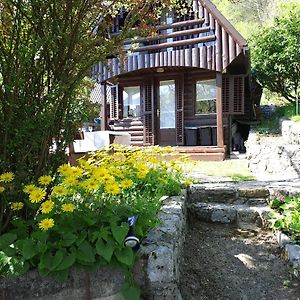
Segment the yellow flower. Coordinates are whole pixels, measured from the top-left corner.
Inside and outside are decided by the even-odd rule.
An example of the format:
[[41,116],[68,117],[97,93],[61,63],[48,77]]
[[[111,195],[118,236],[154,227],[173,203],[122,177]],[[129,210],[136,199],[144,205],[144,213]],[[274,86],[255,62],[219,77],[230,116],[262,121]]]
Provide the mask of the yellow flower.
[[137,165],[136,163],[136,169],[140,172],[145,172],[149,169],[148,168],[146,165],[142,163],[138,163]]
[[66,171],[68,172],[66,173],[70,175],[66,175],[74,178],[81,178],[83,175],[83,170],[81,168],[77,167],[72,167],[68,170],[70,171]]
[[140,178],[145,178],[147,174],[147,172],[145,171],[140,171],[137,173],[137,177]]
[[51,183],[52,179],[52,177],[47,175],[43,176],[39,177],[39,178],[38,180],[41,185],[49,185]]
[[104,168],[102,167],[99,167],[95,168],[92,172],[93,176],[97,178],[99,178],[109,175],[108,171]]
[[7,182],[5,183],[11,182],[14,178],[14,174],[11,172],[7,172],[0,175],[0,182]]
[[36,186],[32,184],[29,184],[25,186],[23,190],[25,193],[29,194],[37,188]]
[[121,184],[122,188],[127,189],[125,188],[129,188],[133,186],[133,181],[129,179],[125,179],[121,181]]
[[112,184],[110,184],[106,185],[105,190],[107,193],[115,195],[119,194],[121,191],[121,190],[118,185],[119,184],[114,183]]
[[52,191],[52,195],[55,196],[63,196],[68,194],[68,189],[60,185],[58,186],[54,186]]
[[45,197],[46,196],[46,192],[43,189],[39,188],[35,188],[29,195],[29,200],[33,203],[38,203],[42,201]]
[[65,203],[67,204],[63,204],[61,208],[63,210],[61,211],[68,212],[73,212],[75,209],[75,205],[74,205],[70,203]]
[[0,193],[4,192],[5,188],[2,186],[0,186]]
[[64,164],[62,165],[58,168],[58,172],[62,175],[65,176],[70,175],[70,172],[71,166],[67,165],[68,164]]
[[54,220],[51,218],[47,218],[43,219],[43,220],[39,222],[39,227],[40,229],[45,231],[53,227],[54,225]]
[[24,206],[25,205],[21,202],[14,202],[16,203],[12,203],[10,207],[11,207],[12,210],[16,211],[21,210]]
[[41,204],[40,211],[41,209],[42,213],[46,214],[52,211],[52,210],[54,206],[54,202],[52,201],[49,200],[45,201],[45,202]]
[[68,186],[76,186],[78,184],[78,180],[77,182],[76,178],[72,177],[66,177],[63,182],[63,184],[67,185]]
[[89,190],[93,190],[98,188],[99,186],[99,182],[95,179],[88,179],[90,180],[86,180],[85,183],[85,188]]

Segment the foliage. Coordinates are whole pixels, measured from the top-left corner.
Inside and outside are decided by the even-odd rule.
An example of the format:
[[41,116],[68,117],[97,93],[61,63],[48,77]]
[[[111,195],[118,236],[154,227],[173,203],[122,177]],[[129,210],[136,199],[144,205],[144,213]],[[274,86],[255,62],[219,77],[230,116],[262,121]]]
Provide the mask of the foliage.
[[[112,148],[97,152],[87,160],[79,159],[79,166],[74,167],[64,164],[58,168],[58,174],[55,178],[47,175],[41,177],[35,182],[25,185],[23,189],[23,195],[24,201],[20,202],[15,201],[5,202],[4,211],[8,211],[13,215],[6,231],[0,238],[0,263],[2,276],[10,274],[20,274],[32,268],[37,268],[42,276],[49,275],[61,279],[67,278],[71,266],[87,267],[93,269],[109,264],[118,266],[126,272],[131,269],[136,259],[136,255],[131,248],[124,246],[124,241],[129,229],[127,218],[134,215],[139,216],[134,228],[137,237],[142,238],[158,223],[157,213],[160,208],[162,195],[177,195],[181,190],[180,181],[182,177],[178,162],[173,160],[163,161],[162,157],[171,155],[169,149],[163,150],[157,147],[144,149],[138,148]],[[5,173],[0,176],[2,194],[9,194],[14,178],[13,173]]]
[[[74,134],[82,120],[89,117],[82,113],[86,103],[82,97],[78,97],[78,91],[81,90],[84,78],[89,75],[92,67],[100,61],[105,62],[108,55],[114,55],[121,52],[122,41],[129,36],[148,30],[148,24],[152,24],[159,16],[163,9],[170,9],[177,0],[146,1],[120,0],[111,1],[89,0],[62,1],[12,0],[2,0],[0,7],[0,140],[0,171],[10,170],[16,174],[16,184],[39,177],[46,172],[53,174],[56,169],[65,159],[65,149],[74,138]],[[110,27],[115,16],[122,9],[124,13],[124,24],[120,35],[110,35]],[[16,192],[15,197],[21,200],[21,193]],[[135,26],[138,21],[140,26]]]
[[273,228],[278,229],[288,234],[296,243],[300,244],[300,197],[287,197],[283,200],[274,199],[271,203],[271,208],[274,210],[271,214],[271,223]]
[[256,73],[257,79],[262,85],[270,90],[279,94],[291,102],[295,101],[300,94],[299,84],[300,72],[300,52],[299,48],[300,40],[300,11],[297,10],[287,16],[276,19],[273,26],[264,28],[256,35],[253,38],[251,42],[252,58],[252,66]]

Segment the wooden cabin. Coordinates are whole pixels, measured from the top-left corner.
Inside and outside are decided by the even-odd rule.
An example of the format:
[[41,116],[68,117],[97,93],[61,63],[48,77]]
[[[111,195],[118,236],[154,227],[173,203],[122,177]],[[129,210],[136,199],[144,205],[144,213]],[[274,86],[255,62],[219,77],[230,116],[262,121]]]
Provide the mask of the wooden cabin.
[[[103,129],[128,132],[131,136],[131,145],[143,145],[180,146],[179,149],[192,153],[193,157],[200,159],[222,160],[231,150],[231,125],[233,119],[250,120],[253,116],[253,110],[250,96],[249,77],[249,49],[246,41],[209,0],[192,1],[189,13],[183,16],[172,12],[162,17],[156,28],[157,35],[149,37],[142,37],[132,40],[125,40],[124,45],[128,50],[125,60],[118,57],[108,59],[107,65],[100,63],[93,70],[104,91],[103,120]],[[122,14],[115,19],[110,32],[115,35],[121,30]]]

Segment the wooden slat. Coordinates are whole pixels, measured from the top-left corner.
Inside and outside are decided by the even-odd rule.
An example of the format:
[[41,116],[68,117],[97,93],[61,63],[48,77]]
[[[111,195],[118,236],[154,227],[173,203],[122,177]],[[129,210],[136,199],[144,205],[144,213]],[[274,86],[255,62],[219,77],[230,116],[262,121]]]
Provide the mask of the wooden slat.
[[204,23],[204,19],[203,18],[199,18],[199,19],[190,20],[186,21],[177,22],[170,24],[156,26],[156,30],[163,30],[167,29],[180,27],[193,25],[200,24]]
[[223,64],[223,68],[226,68],[228,66],[229,62],[229,48],[228,35],[224,28],[222,28],[222,54]]
[[138,43],[150,42],[164,39],[173,38],[183,36],[187,36],[201,33],[208,32],[212,29],[211,28],[207,26],[206,27],[194,28],[195,29],[182,30],[166,34],[156,35],[158,36],[146,37],[134,39],[128,39],[124,41],[124,45],[126,45]]
[[236,46],[235,42],[231,36],[229,36],[229,62],[232,62],[236,56]]
[[221,72],[223,68],[222,65],[223,65],[222,56],[222,30],[220,25],[216,22],[216,71]]
[[131,50],[134,52],[150,51],[168,48],[171,47],[183,46],[187,45],[191,45],[201,43],[210,42],[208,41],[213,41],[216,39],[215,35],[211,35],[207,36],[196,38],[185,40],[178,41],[172,42],[161,43],[161,44],[145,46],[133,49]]

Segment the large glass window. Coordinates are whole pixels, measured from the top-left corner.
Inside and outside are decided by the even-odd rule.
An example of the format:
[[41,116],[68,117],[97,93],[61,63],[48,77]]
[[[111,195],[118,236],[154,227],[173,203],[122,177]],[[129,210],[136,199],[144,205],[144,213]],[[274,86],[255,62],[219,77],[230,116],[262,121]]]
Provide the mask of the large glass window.
[[175,128],[175,99],[176,101],[175,94],[175,82],[174,80],[171,80],[167,81],[161,81],[160,84],[159,88],[160,106],[160,127],[161,129],[168,128]]
[[196,114],[209,113],[216,113],[216,81],[217,80],[213,79],[212,80],[198,81],[196,83],[196,97],[195,112]]
[[140,87],[138,86],[133,86],[129,87],[124,87],[123,90],[123,118],[133,117],[133,118],[142,116],[141,115],[141,110],[140,91]]

